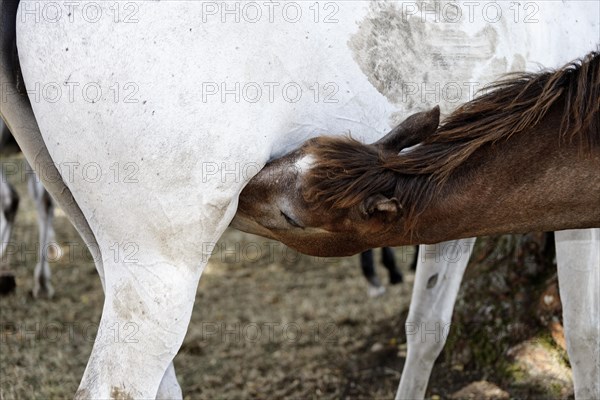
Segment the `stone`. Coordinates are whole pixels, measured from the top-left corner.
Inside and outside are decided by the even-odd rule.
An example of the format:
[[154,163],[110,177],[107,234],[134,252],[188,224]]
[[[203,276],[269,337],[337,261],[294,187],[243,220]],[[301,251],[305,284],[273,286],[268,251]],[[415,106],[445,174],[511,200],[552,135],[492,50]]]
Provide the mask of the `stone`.
[[456,400],[470,399],[483,400],[508,400],[510,397],[509,393],[503,390],[493,383],[484,380],[474,382],[464,387],[450,396],[451,399]]
[[573,386],[571,369],[566,366],[558,349],[553,347],[544,341],[532,339],[521,343],[511,348],[507,351],[507,355],[513,360],[513,366],[518,373],[514,374],[517,379],[517,384],[523,384],[536,386],[548,393],[548,395],[565,397],[573,394]]
[[554,341],[562,350],[566,352],[567,350],[566,342],[564,334],[564,330],[563,327],[560,322],[556,321],[551,321],[549,328],[550,326],[551,335]]
[[381,343],[377,342],[373,344],[370,350],[372,352],[378,352],[384,349],[384,347]]

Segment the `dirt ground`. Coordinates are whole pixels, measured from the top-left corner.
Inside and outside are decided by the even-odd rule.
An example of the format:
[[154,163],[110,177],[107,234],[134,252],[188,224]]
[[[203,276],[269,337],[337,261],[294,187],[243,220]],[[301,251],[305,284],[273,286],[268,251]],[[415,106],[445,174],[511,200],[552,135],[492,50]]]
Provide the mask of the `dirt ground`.
[[[413,248],[398,249],[396,257],[405,275],[405,283],[389,288],[384,296],[373,299],[367,297],[367,285],[361,275],[358,258],[322,259],[300,255],[278,243],[228,229],[216,250],[201,280],[189,330],[174,364],[186,399],[298,398],[351,399],[392,399],[400,377],[405,355],[404,317],[409,304],[413,275],[407,267],[413,256]],[[76,390],[91,350],[104,295],[92,261],[75,230],[60,211],[55,218],[56,237],[62,248],[62,256],[51,265],[56,296],[52,299],[35,300],[30,296],[37,238],[36,217],[23,180],[11,175],[9,181],[14,183],[22,199],[13,239],[19,250],[10,256],[8,267],[17,274],[17,292],[0,300],[0,400],[70,398]],[[476,371],[452,371],[441,361],[434,371],[427,394],[433,398],[446,398],[467,383],[483,377]],[[387,272],[380,267],[378,271],[383,281],[387,282]],[[21,158],[3,158],[1,162],[12,162]]]

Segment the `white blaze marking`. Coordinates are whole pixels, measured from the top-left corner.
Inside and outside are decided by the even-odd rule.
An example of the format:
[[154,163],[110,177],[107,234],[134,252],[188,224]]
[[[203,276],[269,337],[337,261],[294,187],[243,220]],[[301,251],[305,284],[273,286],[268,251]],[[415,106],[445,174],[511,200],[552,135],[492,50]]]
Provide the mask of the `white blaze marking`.
[[313,162],[315,161],[313,156],[311,155],[307,155],[296,161],[295,166],[297,170],[298,171],[303,174],[307,172],[312,166]]

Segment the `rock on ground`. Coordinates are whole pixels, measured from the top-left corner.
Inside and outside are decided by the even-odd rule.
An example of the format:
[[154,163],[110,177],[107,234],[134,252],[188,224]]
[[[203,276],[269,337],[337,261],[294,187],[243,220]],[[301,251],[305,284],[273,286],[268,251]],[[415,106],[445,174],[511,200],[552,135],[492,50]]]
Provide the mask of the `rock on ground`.
[[508,393],[489,381],[477,381],[468,385],[451,395],[451,399],[460,400],[466,399],[487,400],[506,400],[510,397]]
[[539,387],[551,395],[565,397],[573,394],[572,372],[562,359],[559,351],[543,341],[532,339],[519,344],[509,349],[506,354],[513,360],[515,371],[515,377],[519,384],[534,385]]

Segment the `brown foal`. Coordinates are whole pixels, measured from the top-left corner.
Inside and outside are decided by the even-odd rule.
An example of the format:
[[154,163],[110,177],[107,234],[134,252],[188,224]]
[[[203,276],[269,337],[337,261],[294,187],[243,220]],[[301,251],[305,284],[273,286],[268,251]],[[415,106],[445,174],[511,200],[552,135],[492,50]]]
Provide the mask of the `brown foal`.
[[327,256],[348,255],[373,247],[439,242],[482,235],[600,227],[600,53],[595,52],[556,71],[514,75],[489,87],[485,94],[465,104],[452,113],[439,127],[439,109],[415,114],[375,144],[364,144],[348,137],[319,137],[308,141],[300,149],[267,165],[243,190],[233,227],[279,240],[306,253]]

